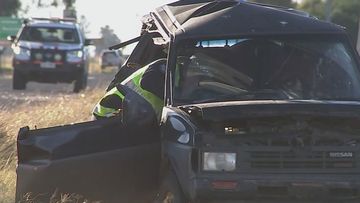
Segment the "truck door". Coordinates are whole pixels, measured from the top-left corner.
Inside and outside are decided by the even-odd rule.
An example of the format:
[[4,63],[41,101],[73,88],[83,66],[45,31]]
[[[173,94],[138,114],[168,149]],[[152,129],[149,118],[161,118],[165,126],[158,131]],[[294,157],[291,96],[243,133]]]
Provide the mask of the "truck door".
[[160,137],[159,128],[156,124],[156,119],[150,119],[149,105],[140,100],[132,103],[133,108],[129,108],[123,115],[132,114],[126,118],[126,122],[119,117],[76,124],[42,129],[31,130],[27,127],[20,129],[17,142],[18,157],[16,197],[16,202],[30,197],[37,202],[49,202],[49,198],[55,191],[62,194],[78,194],[94,201],[99,200],[106,202],[147,202],[157,185],[160,156]]

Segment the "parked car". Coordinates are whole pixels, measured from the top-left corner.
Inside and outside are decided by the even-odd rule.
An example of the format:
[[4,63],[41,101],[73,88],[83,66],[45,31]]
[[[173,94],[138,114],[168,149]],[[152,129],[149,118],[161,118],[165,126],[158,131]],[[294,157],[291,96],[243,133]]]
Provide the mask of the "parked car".
[[74,93],[86,88],[88,72],[89,60],[88,52],[86,46],[91,44],[90,40],[85,39],[84,33],[76,22],[71,19],[61,19],[33,18],[31,19],[26,19],[23,26],[20,30],[17,36],[10,36],[9,39],[13,42],[12,46],[14,54],[13,63],[13,89],[20,90],[26,89],[26,83],[31,81],[51,83],[64,82],[70,83],[75,81],[74,86]]
[[[140,67],[165,55],[168,60],[162,117],[158,122],[150,104],[129,89],[123,105],[123,117],[43,129],[21,128],[18,139],[17,199],[27,192],[49,194],[55,190],[82,194],[90,198],[101,199],[107,202],[141,202],[140,198],[162,202],[237,202],[241,200],[270,200],[274,202],[298,200],[303,202],[309,200],[319,201],[358,202],[360,189],[359,159],[360,147],[359,129],[360,115],[360,85],[359,60],[344,28],[336,25],[318,20],[300,11],[241,1],[180,1],[160,7],[143,18],[143,32],[136,47],[125,64],[136,64]],[[163,52],[163,47],[168,47],[168,53]]]
[[118,52],[120,51],[114,50],[106,50],[102,52],[101,55],[100,63],[101,67],[102,70],[106,68],[107,67],[121,67],[122,63],[123,65],[123,60],[122,55]]

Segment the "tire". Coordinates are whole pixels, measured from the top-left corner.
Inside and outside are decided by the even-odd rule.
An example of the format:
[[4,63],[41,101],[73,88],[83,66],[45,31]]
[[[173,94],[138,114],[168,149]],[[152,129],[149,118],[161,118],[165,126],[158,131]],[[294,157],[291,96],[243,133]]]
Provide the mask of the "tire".
[[79,93],[82,90],[86,89],[87,84],[87,80],[88,76],[87,73],[83,72],[83,73],[79,75],[75,81],[74,86],[73,92],[75,93]]
[[187,203],[184,196],[179,184],[176,176],[173,170],[169,170],[166,175],[163,179],[160,186],[159,191],[154,202],[155,203]]
[[14,69],[13,76],[13,89],[16,90],[22,90],[26,89],[26,84],[27,82],[23,75],[19,72],[15,70]]

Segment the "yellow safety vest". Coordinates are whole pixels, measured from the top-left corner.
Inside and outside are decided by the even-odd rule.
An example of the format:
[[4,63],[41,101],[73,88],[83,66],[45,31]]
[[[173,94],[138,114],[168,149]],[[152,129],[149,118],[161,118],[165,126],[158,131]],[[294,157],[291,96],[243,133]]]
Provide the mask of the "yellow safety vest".
[[[163,99],[161,99],[152,93],[146,90],[141,87],[141,80],[143,75],[149,66],[149,65],[140,69],[135,72],[122,82],[121,83],[121,84],[126,86],[133,90],[144,98],[146,101],[150,103],[156,114],[158,119],[161,117],[161,113],[163,105]],[[119,109],[114,109],[101,106],[100,102],[98,102],[93,111],[94,114],[101,117],[109,117],[113,116],[121,110]],[[118,96],[122,100],[124,99],[125,95],[124,95],[115,87],[109,91],[105,94],[103,98],[110,95],[114,95]]]

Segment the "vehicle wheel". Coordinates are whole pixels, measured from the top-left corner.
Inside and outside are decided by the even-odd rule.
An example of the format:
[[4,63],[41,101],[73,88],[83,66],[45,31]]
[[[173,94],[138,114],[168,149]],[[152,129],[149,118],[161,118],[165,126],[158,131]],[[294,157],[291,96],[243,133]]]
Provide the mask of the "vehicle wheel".
[[84,77],[83,80],[83,89],[86,89],[88,80],[88,72],[86,72],[83,77]]
[[15,70],[14,69],[13,76],[13,89],[16,90],[22,90],[26,89],[26,85],[27,81],[26,80],[22,74]]
[[82,75],[81,73],[75,81],[73,92],[76,93],[77,93],[86,88],[87,84],[87,73],[82,73]]
[[154,203],[186,203],[185,198],[178,182],[175,173],[171,170],[169,170],[167,174],[162,181],[161,185],[160,186],[159,191],[156,197],[156,199]]

